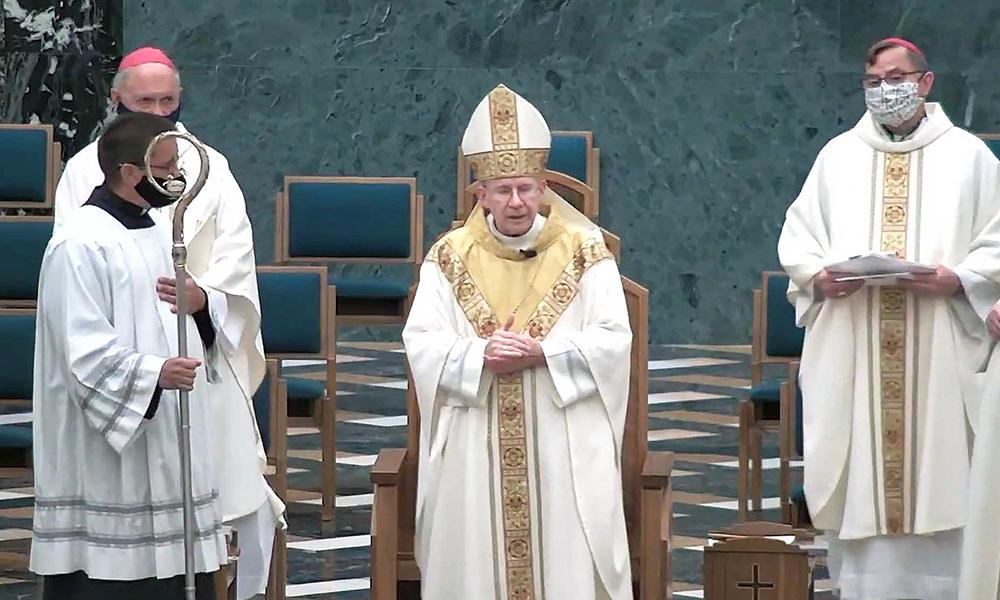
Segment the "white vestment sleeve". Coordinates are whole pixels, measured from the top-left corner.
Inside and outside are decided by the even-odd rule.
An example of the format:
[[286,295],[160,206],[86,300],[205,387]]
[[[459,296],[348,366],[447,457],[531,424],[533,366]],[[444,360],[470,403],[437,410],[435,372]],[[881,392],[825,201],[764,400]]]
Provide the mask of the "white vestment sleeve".
[[552,334],[541,343],[549,372],[558,394],[552,401],[562,409],[580,400],[600,396],[600,391],[595,374],[610,373],[616,370],[628,372],[631,337],[627,308],[619,274],[613,260],[605,260],[591,267],[581,280],[579,293],[575,301],[583,304],[586,322],[583,329],[559,335]]
[[559,396],[553,398],[553,403],[562,408],[582,399],[597,396],[599,392],[596,382],[583,355],[573,342],[566,340],[542,342],[543,352],[545,353],[547,366]]
[[65,355],[75,384],[68,394],[79,404],[90,426],[97,430],[119,454],[140,434],[165,358],[142,354],[119,342],[118,334],[111,322],[113,310],[105,283],[109,278],[104,262],[97,252],[72,240],[67,240],[53,248],[47,267],[49,282],[53,285],[61,285],[61,294],[50,293],[47,297],[58,297],[57,303],[42,308],[41,317],[54,336],[65,336]]
[[434,262],[426,262],[421,267],[420,280],[403,334],[403,339],[414,380],[422,415],[433,415],[435,405],[463,407],[484,407],[485,395],[494,376],[483,369],[486,339],[460,336],[454,308],[456,302],[450,286]]
[[246,209],[245,198],[226,161],[219,154],[211,167],[220,179],[219,185],[222,191],[216,215],[216,233],[209,265],[199,278],[199,283],[226,295],[226,305],[217,304],[212,307],[213,323],[223,339],[226,349],[230,351],[245,343],[252,344],[259,328],[260,317],[252,230]]
[[982,146],[976,156],[975,201],[973,241],[970,245],[969,253],[953,270],[961,281],[963,293],[950,300],[950,309],[968,337],[980,340],[979,348],[972,354],[973,368],[978,372],[985,371],[992,349],[984,323],[992,308],[1000,299],[1000,163],[988,148]]
[[974,238],[968,255],[954,270],[961,280],[965,295],[973,309],[980,318],[985,320],[994,304],[1000,299],[1000,163],[987,148],[983,147],[977,155],[976,171],[979,176],[975,184],[976,210],[974,228]]
[[556,327],[541,344],[548,361],[547,371],[553,382],[558,397],[552,398],[553,403],[566,410],[568,418],[589,413],[591,404],[599,406],[614,434],[616,446],[620,452],[627,409],[632,335],[621,278],[614,260],[604,260],[592,266],[582,277],[578,294],[572,302],[582,304],[584,319],[582,329],[564,331]]
[[809,174],[799,195],[786,212],[786,217],[778,242],[778,253],[781,264],[790,277],[788,301],[795,306],[797,323],[801,327],[809,325],[815,318],[822,301],[814,291],[813,278],[823,269],[828,256],[830,245],[828,227],[822,206],[823,201],[820,182],[823,165],[823,153],[821,152]]
[[[214,328],[219,331],[218,323],[225,323],[228,315],[228,299],[226,294],[207,286],[200,286],[206,294],[208,311]],[[221,336],[226,343],[226,349],[230,351],[233,347],[230,341],[223,336]]]

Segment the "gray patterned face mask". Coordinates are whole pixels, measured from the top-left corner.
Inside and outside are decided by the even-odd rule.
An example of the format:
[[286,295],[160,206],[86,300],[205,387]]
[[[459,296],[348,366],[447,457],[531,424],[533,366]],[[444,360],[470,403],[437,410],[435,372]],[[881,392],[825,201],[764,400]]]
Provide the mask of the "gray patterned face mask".
[[913,117],[924,100],[918,96],[918,83],[909,81],[891,85],[883,81],[879,87],[871,88],[865,88],[865,97],[866,105],[876,123],[892,127],[898,126]]

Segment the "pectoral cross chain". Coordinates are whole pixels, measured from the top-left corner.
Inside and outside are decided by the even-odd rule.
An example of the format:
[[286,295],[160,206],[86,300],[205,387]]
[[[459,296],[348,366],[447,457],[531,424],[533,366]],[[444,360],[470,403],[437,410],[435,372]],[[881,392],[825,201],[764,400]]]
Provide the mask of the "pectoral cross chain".
[[754,563],[752,567],[752,581],[748,582],[737,582],[737,588],[748,589],[752,590],[752,600],[760,600],[760,589],[774,589],[775,587],[774,583],[761,582],[759,578],[759,564]]

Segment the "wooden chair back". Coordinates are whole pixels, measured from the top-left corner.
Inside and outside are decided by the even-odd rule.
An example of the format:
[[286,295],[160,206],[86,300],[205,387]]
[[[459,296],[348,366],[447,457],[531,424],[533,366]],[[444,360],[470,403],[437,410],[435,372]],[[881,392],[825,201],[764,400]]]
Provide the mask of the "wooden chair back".
[[622,461],[622,473],[626,522],[630,549],[634,550],[638,547],[641,531],[640,513],[638,506],[642,488],[641,476],[647,453],[648,433],[648,331],[649,305],[648,290],[628,278],[622,277],[623,286],[633,338],[631,347],[628,404],[623,442]]
[[411,273],[404,282],[387,276],[350,276],[330,271],[330,283],[338,287],[340,323],[382,324],[403,323],[408,310],[405,297],[417,278],[423,258],[423,196],[417,193],[416,178],[406,177],[285,176],[283,191],[277,194],[276,205],[275,261],[281,264],[323,264],[332,266],[370,264],[385,265],[409,265]]
[[800,359],[805,331],[796,324],[794,307],[787,302],[785,295],[789,279],[784,272],[762,272],[760,289],[754,291],[751,360],[751,380],[754,385],[759,384],[763,379],[763,367],[768,364],[785,364]]

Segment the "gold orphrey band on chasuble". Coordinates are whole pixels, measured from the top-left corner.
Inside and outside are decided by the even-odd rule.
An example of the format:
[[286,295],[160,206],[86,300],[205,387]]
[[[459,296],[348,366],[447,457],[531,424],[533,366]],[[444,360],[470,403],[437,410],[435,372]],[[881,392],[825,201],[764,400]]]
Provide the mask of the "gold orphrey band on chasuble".
[[[906,402],[907,310],[908,300],[906,292],[897,288],[880,288],[878,307],[879,311],[881,404],[883,475],[887,534],[900,535],[904,533],[904,461]],[[884,174],[881,248],[883,252],[892,253],[901,258],[906,258],[907,246],[907,214],[910,173],[910,154],[886,154]]]

